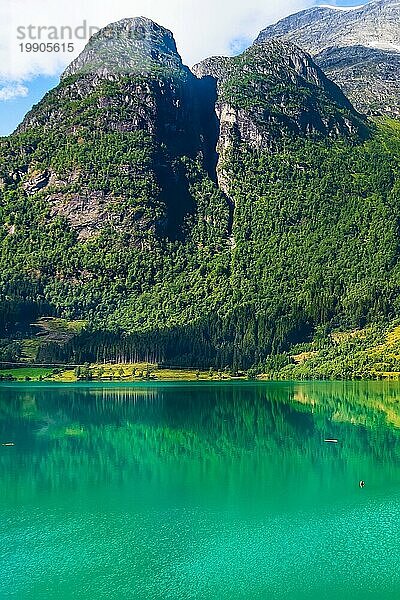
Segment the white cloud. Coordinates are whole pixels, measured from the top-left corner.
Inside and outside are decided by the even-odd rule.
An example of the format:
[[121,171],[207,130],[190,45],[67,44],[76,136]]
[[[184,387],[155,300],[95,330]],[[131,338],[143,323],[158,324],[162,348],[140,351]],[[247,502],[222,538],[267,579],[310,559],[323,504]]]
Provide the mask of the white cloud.
[[[67,26],[74,28],[80,26],[85,19],[89,26],[102,27],[109,23],[126,17],[145,16],[172,30],[185,63],[190,65],[207,56],[218,54],[230,54],[237,45],[237,41],[252,40],[262,28],[284,16],[315,4],[314,0],[220,0],[113,0],[68,0],[64,2],[54,2],[54,0],[2,0],[0,10],[0,79],[10,81],[26,80],[38,75],[56,75],[84,48],[85,40],[73,39],[74,49],[73,53],[63,52],[26,52],[26,47],[21,50],[20,44],[24,41],[35,41],[18,39],[17,28],[32,25],[36,27]],[[46,31],[42,29],[42,41],[49,41],[46,36]]]
[[10,83],[0,88],[0,101],[5,101],[14,99],[18,97],[25,97],[28,95],[29,91],[27,87],[19,83]]

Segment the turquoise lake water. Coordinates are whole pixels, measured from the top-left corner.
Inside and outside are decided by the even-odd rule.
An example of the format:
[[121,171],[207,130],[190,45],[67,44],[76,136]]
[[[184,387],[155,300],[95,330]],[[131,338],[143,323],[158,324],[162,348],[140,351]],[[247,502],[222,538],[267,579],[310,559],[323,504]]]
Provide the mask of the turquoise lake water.
[[[0,384],[0,444],[0,459],[0,600],[89,600],[108,599],[167,600],[280,600],[400,599],[400,385],[396,383],[254,383],[214,384],[50,385]],[[323,441],[337,438],[337,445]]]

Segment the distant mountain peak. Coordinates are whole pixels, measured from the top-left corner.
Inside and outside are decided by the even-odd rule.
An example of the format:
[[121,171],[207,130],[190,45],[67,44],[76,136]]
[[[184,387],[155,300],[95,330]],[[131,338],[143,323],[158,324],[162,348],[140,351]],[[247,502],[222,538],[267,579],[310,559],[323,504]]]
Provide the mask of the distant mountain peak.
[[297,44],[307,51],[316,54],[328,48],[359,45],[367,47],[400,52],[400,0],[375,0],[361,6],[347,7],[337,7],[325,4],[305,10],[285,18],[261,31],[256,41],[280,37]]
[[63,74],[62,78],[78,74],[93,74],[102,75],[119,74],[146,73],[159,69],[164,69],[171,72],[179,72],[186,69],[183,65],[172,32],[149,19],[142,17],[127,18],[108,25],[92,36],[82,52],[67,68]]
[[400,0],[374,0],[361,6],[345,7],[337,7],[325,4],[305,10],[290,16],[263,30],[257,38],[257,42],[276,38],[294,43],[311,54],[316,62],[332,80],[340,86],[359,111],[374,115],[385,114],[396,117],[400,116]]

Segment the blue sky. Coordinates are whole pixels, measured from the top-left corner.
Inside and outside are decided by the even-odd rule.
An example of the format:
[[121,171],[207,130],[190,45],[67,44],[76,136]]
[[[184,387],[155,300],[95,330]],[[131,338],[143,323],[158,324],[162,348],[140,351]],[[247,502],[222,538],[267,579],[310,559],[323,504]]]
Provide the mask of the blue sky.
[[[26,52],[22,44],[38,41],[37,26],[63,26],[82,27],[82,22],[86,23],[86,29],[90,26],[100,27],[124,17],[144,15],[149,17],[172,30],[185,63],[190,65],[212,54],[234,54],[248,46],[262,28],[288,15],[316,4],[330,2],[310,0],[249,0],[245,3],[239,0],[189,0],[115,0],[111,3],[107,0],[70,0],[62,7],[49,0],[2,0],[0,11],[0,56],[0,135],[7,135],[13,131],[33,105],[40,101],[46,92],[57,85],[61,73],[65,67],[82,49],[86,42],[83,34],[88,32],[82,29],[82,39],[73,39],[74,51],[70,53]],[[330,4],[340,6],[353,6],[358,0],[339,0]],[[27,40],[26,29],[31,24],[35,25],[34,37]],[[45,37],[50,34],[44,33],[39,41],[51,41]],[[358,4],[366,3],[361,0]]]
[[13,131],[22,120],[24,115],[31,109],[33,105],[37,103],[42,99],[46,92],[56,86],[59,81],[59,76],[39,76],[27,82],[25,86],[28,91],[27,96],[18,96],[12,99],[0,101],[0,135],[7,135]]

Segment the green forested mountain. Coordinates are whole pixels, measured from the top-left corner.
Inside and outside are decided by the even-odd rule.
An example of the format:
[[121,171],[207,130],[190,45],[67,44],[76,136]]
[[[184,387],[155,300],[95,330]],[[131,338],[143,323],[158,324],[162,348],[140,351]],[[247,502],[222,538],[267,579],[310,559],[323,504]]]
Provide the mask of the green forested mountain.
[[36,360],[46,362],[79,362],[99,360],[152,360],[176,365],[248,368],[330,331],[387,322],[399,316],[400,125],[395,121],[372,122],[357,113],[338,87],[329,81],[308,55],[289,43],[274,40],[255,44],[238,58],[212,58],[190,70],[181,63],[171,32],[141,17],[112,24],[94,36],[80,57],[69,66],[58,85],[30,112],[14,134],[0,140],[0,209],[1,243],[0,282],[0,359],[20,359],[22,344],[17,340],[30,335],[29,325],[40,317],[55,316],[86,323],[75,335],[41,344]]

